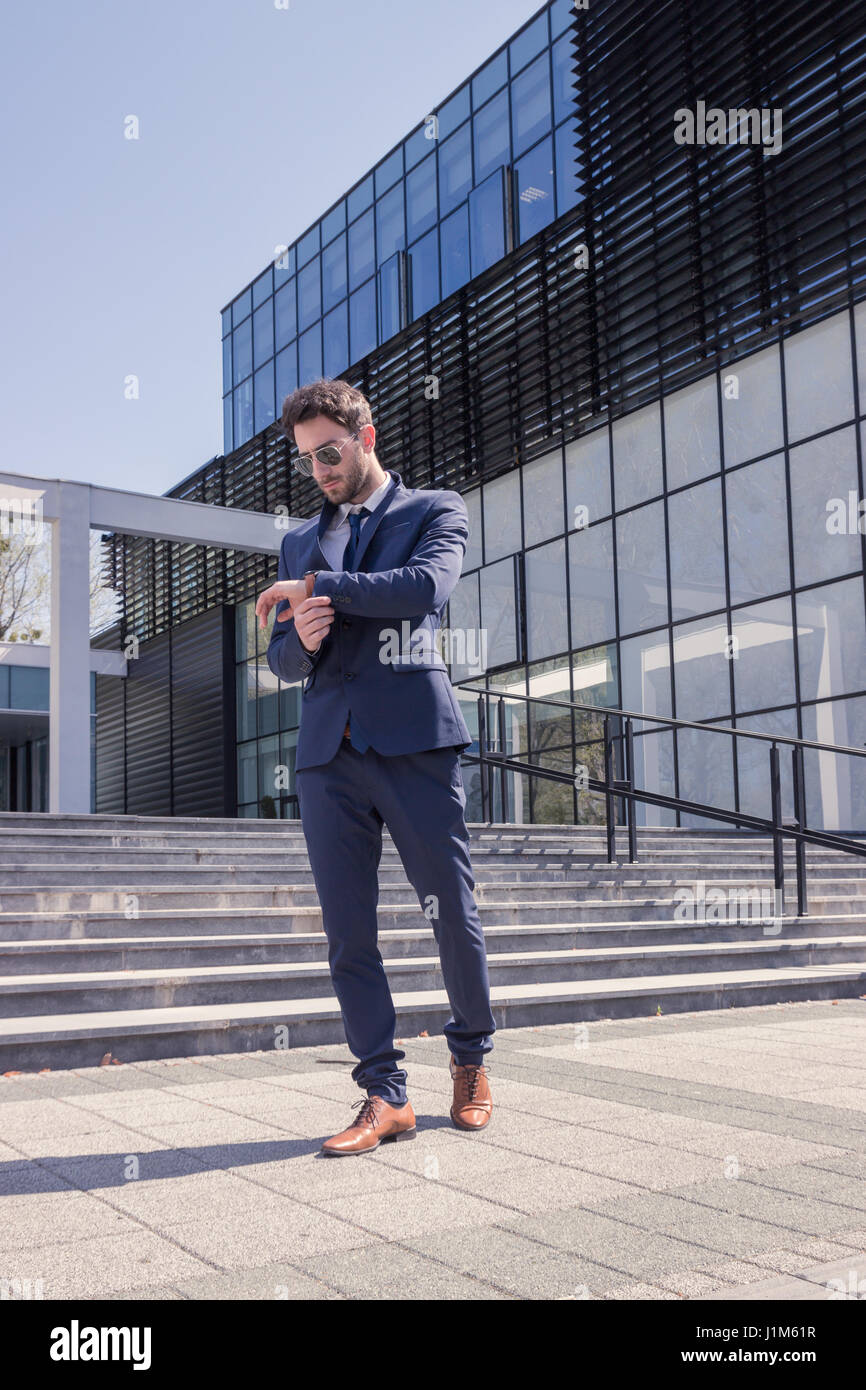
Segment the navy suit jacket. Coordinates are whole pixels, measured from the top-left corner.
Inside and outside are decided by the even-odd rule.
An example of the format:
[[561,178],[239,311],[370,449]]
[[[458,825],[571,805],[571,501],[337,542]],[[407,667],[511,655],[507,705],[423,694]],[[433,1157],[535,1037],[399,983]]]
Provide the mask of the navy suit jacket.
[[472,740],[435,639],[444,607],[459,578],[469,533],[466,505],[457,491],[407,489],[396,471],[388,470],[392,482],[372,514],[363,521],[353,572],[333,571],[318,544],[338,508],[326,498],[320,514],[285,535],[280,550],[277,580],[300,579],[308,569],[319,571],[312,593],[331,598],[335,616],[317,653],[306,652],[291,620],[279,622],[276,615],[288,608],[288,599],[278,602],[266,659],[271,671],[288,684],[304,680],[296,770],[329,762],[339,747],[349,715],[353,713],[373,748],[382,755],[398,755],[447,746],[464,749]]

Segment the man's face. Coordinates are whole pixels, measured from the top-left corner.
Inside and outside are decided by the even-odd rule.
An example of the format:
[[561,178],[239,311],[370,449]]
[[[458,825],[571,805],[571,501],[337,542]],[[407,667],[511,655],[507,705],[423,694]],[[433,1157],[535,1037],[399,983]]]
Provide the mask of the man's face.
[[[324,496],[336,505],[354,500],[358,494],[363,492],[371,465],[370,458],[375,437],[374,427],[368,425],[362,427],[356,440],[350,439],[341,446],[341,462],[334,468],[323,466],[316,456],[313,466],[313,475]],[[318,415],[297,424],[294,429],[294,435],[299,454],[308,453],[329,444],[341,444],[350,432],[347,428],[336,423],[324,415]]]

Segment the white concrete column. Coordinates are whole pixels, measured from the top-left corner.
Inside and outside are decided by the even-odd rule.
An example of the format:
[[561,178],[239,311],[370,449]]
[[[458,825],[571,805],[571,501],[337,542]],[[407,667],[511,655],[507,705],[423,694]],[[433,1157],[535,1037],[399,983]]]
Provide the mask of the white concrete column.
[[90,574],[89,569],[90,485],[58,480],[58,517],[53,523],[51,563],[50,724],[49,747],[49,808],[50,812],[91,813],[90,788]]

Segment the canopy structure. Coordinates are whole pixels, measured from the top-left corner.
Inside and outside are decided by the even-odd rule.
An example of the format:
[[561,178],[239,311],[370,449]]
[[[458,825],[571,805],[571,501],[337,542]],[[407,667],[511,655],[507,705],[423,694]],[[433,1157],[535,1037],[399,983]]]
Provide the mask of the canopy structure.
[[128,665],[123,654],[90,649],[90,529],[228,549],[277,554],[286,528],[286,517],[64,480],[0,471],[0,519],[3,535],[18,528],[37,528],[37,540],[45,523],[52,526],[50,623],[49,804],[50,812],[90,813],[90,670],[124,677]]

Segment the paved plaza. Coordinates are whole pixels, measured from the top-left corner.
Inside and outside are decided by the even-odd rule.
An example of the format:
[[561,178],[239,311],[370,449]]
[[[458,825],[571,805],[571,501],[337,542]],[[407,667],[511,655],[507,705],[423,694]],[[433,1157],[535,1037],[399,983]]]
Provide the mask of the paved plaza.
[[866,1297],[866,1000],[842,1000],[497,1032],[490,1070],[495,1115],[482,1134],[459,1133],[451,1124],[447,1047],[441,1037],[404,1039],[411,1101],[418,1118],[417,1140],[338,1160],[319,1154],[320,1140],[346,1127],[360,1093],[350,1080],[354,1060],[343,1045],[8,1076],[0,1080],[0,1274],[7,1297],[118,1299],[779,1299],[808,1300]]

